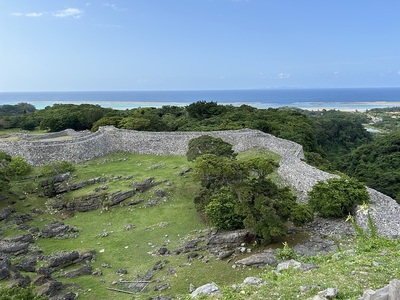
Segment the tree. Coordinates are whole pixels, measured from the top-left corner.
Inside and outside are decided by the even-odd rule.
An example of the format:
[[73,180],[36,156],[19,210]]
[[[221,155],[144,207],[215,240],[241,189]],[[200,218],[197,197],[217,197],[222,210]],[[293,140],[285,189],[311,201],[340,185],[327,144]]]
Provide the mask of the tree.
[[223,186],[231,186],[239,182],[248,176],[248,171],[243,163],[239,162],[235,160],[224,157],[219,157],[213,154],[205,154],[197,158],[193,174],[194,179],[200,182],[202,186],[208,189],[218,189]]
[[400,131],[387,134],[378,138],[369,144],[363,145],[351,152],[350,154],[343,158],[340,166],[340,170],[351,176],[352,176],[363,182],[370,187],[376,189],[385,194],[396,199],[400,204]]
[[91,130],[93,132],[97,131],[101,126],[107,126],[111,125],[117,127],[118,127],[120,120],[121,122],[122,117],[118,116],[114,116],[110,117],[103,117],[95,122],[92,127]]
[[291,217],[293,208],[297,206],[296,197],[292,194],[288,188],[280,188],[269,179],[262,181],[256,179],[252,179],[236,189],[240,204],[236,207],[236,211],[244,217],[243,222],[246,228],[252,229],[255,234],[262,239],[262,243],[269,243],[276,238],[285,235],[287,232],[286,222]]
[[7,172],[9,163],[11,162],[12,158],[10,155],[2,151],[0,151],[0,192],[7,191],[9,187],[9,178]]
[[312,220],[312,214],[306,206],[298,207],[295,196],[290,191],[288,187],[280,188],[268,177],[279,165],[273,161],[263,157],[256,157],[243,161],[239,161],[234,158],[220,157],[213,154],[205,154],[197,157],[193,174],[195,180],[200,181],[201,187],[194,199],[197,208],[200,212],[204,212],[211,224],[221,229],[227,229],[248,228],[265,243],[269,243],[275,238],[285,235],[287,231],[286,221],[292,220],[296,226],[300,226],[307,222]]
[[354,213],[354,209],[356,205],[360,205],[369,202],[369,196],[365,186],[357,180],[346,176],[341,177],[343,178],[331,178],[325,181],[320,181],[314,185],[312,189],[309,193],[309,198],[308,202],[312,210],[318,213],[323,217],[330,218],[340,218]]
[[186,154],[188,161],[194,161],[198,157],[205,154],[212,154],[217,156],[221,156],[231,158],[235,157],[236,155],[234,152],[230,143],[226,142],[220,138],[216,138],[208,135],[204,135],[197,138],[194,138],[189,141],[187,154]]
[[238,203],[238,199],[234,193],[230,188],[223,187],[218,191],[211,196],[209,204],[205,208],[205,214],[212,225],[218,228],[227,230],[231,230],[243,228],[243,216],[237,213],[235,209]]
[[7,169],[7,173],[10,177],[15,178],[17,178],[23,176],[27,174],[31,171],[32,167],[27,163],[23,157],[17,156],[19,157],[13,157],[9,163]]
[[197,101],[199,102],[192,103],[186,107],[189,117],[199,120],[201,120],[212,117],[213,116],[222,114],[225,110],[225,107],[221,105],[218,105],[217,102]]

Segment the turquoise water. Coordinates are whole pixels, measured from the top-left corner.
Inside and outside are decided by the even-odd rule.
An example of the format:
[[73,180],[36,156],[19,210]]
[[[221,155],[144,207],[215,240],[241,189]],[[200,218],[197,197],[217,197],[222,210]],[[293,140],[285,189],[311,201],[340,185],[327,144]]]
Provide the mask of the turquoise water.
[[21,102],[29,102],[39,109],[58,103],[71,103],[75,104],[88,103],[116,109],[129,109],[139,107],[159,107],[166,105],[184,106],[197,101],[213,101],[223,104],[229,104],[237,106],[244,104],[259,108],[290,106],[306,109],[337,109],[362,110],[379,107],[400,106],[400,88],[345,88],[341,89],[265,89],[243,90],[208,90],[194,91],[97,91],[75,92],[0,92],[0,104],[15,104]]

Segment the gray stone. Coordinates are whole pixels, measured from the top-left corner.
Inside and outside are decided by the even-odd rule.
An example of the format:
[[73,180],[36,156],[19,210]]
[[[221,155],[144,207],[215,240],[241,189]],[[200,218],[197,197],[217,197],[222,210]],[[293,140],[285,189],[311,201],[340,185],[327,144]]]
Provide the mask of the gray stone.
[[248,277],[244,279],[243,284],[244,285],[261,286],[259,285],[263,284],[263,282],[261,278],[257,277]]
[[396,279],[394,279],[390,281],[389,286],[389,299],[392,300],[400,300],[400,280]]
[[195,298],[195,297],[203,295],[217,295],[222,294],[219,290],[215,283],[210,283],[203,285],[194,290],[191,294],[191,296]]
[[79,258],[80,256],[78,251],[73,251],[69,252],[67,251],[63,251],[46,257],[43,259],[48,263],[48,267],[53,268],[62,268],[70,265],[75,263]]
[[62,283],[54,280],[52,281],[46,282],[46,283],[42,285],[38,291],[39,296],[40,295],[55,296],[63,287]]
[[36,270],[36,268],[37,258],[33,257],[27,257],[29,258],[24,258],[21,262],[16,264],[16,268],[22,271],[29,272],[35,272]]
[[219,232],[216,234],[210,236],[208,242],[207,246],[217,247],[215,246],[222,247],[226,247],[226,246],[234,248],[239,246],[243,243],[251,242],[254,238],[253,234],[251,234],[249,230],[243,229],[241,230],[230,231],[224,232]]
[[15,208],[13,207],[7,207],[0,210],[0,221],[5,220],[7,220],[11,215],[11,214],[15,212]]
[[78,232],[79,231],[71,227],[70,226],[58,221],[53,221],[52,223],[48,224],[43,228],[41,233],[41,237],[46,238],[55,238],[53,237],[62,238],[68,238],[70,233]]
[[60,275],[60,277],[73,278],[83,275],[90,275],[92,272],[92,266],[90,265],[86,265],[82,267],[77,269],[71,270],[64,272]]
[[0,256],[0,280],[2,280],[8,278],[9,278],[10,274],[11,274],[10,270],[11,264],[10,260],[6,257],[4,257]]
[[324,297],[328,299],[332,299],[336,297],[338,293],[338,290],[335,288],[329,288],[325,290],[318,293],[318,295]]
[[265,265],[276,266],[277,264],[277,260],[273,251],[269,250],[265,251],[265,252],[252,255],[248,257],[235,262],[235,264],[238,264],[248,266],[253,266],[264,267]]
[[30,233],[26,235],[19,235],[4,239],[0,241],[0,253],[4,253],[16,255],[22,254],[27,252],[29,247],[30,243],[33,243],[33,237]]
[[278,264],[276,270],[279,272],[283,271],[281,270],[286,270],[290,268],[296,269],[300,268],[302,264],[299,262],[295,260],[291,259],[291,260],[284,261]]

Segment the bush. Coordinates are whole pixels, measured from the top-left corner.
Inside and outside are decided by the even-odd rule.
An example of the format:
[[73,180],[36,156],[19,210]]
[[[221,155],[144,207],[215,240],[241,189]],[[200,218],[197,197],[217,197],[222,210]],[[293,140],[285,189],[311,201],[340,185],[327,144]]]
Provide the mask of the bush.
[[235,208],[238,202],[237,197],[233,194],[229,188],[223,188],[218,192],[214,193],[211,198],[211,202],[206,206],[205,210],[205,214],[212,225],[220,229],[233,230],[243,228],[243,217],[235,212]]
[[305,204],[297,204],[292,208],[291,215],[291,219],[294,225],[299,227],[302,226],[307,223],[313,221],[314,217],[313,212],[309,205]]
[[205,154],[213,154],[217,156],[221,156],[230,158],[234,158],[236,155],[233,150],[231,144],[224,141],[220,138],[216,138],[208,135],[205,135],[200,137],[196,138],[190,140],[188,146],[187,157],[188,161],[194,161],[198,157]]
[[45,296],[40,296],[35,292],[33,287],[31,286],[30,286],[26,288],[18,287],[4,288],[0,288],[0,300],[14,300],[12,299],[19,300],[44,300],[49,299]]
[[309,205],[313,211],[319,213],[322,217],[329,218],[338,218],[343,217],[349,214],[353,214],[353,211],[356,205],[360,205],[369,202],[369,196],[367,191],[365,185],[356,180],[346,176],[339,178],[331,178],[326,181],[319,181],[312,189],[309,193]]
[[31,166],[27,163],[23,157],[15,157],[13,158],[12,158],[8,165],[7,172],[10,177],[14,177],[15,178],[23,176],[27,174],[32,170]]
[[51,163],[44,165],[41,169],[42,174],[49,177],[64,173],[71,172],[75,171],[75,167],[73,163],[65,161],[60,161],[62,162],[57,162]]

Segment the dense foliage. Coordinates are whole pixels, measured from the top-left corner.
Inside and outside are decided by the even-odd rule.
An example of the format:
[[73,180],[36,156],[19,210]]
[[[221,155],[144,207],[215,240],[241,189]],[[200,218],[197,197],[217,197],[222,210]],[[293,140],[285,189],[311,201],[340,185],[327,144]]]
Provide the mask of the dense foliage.
[[285,235],[287,231],[286,222],[291,219],[295,225],[300,226],[312,220],[313,216],[310,210],[305,206],[300,206],[296,202],[296,198],[288,188],[280,188],[268,177],[279,165],[272,160],[261,156],[250,159],[240,160],[233,157],[218,156],[214,154],[204,154],[196,158],[193,176],[195,180],[199,182],[201,186],[194,199],[197,209],[205,215],[213,226],[222,229],[232,229],[249,228],[262,242],[267,243],[278,237]]
[[346,216],[350,214],[353,215],[355,206],[370,202],[369,201],[369,196],[365,186],[357,180],[346,176],[339,178],[331,178],[325,181],[320,181],[314,185],[312,189],[309,193],[309,198],[308,202],[312,210],[318,213],[323,217],[332,218],[338,218]]
[[39,296],[34,290],[33,286],[31,286],[24,288],[16,286],[15,287],[7,288],[0,288],[0,300],[44,300],[48,299],[48,297],[44,295],[43,296]]
[[197,157],[198,157],[204,154],[214,154],[218,156],[222,156],[230,158],[234,158],[235,154],[232,148],[232,145],[224,141],[220,138],[216,138],[208,135],[203,135],[203,136],[189,140],[188,149],[186,156],[189,161],[195,161]]
[[[231,105],[221,105],[215,102],[198,101],[183,107],[165,105],[160,108],[136,108],[128,110],[116,110],[88,104],[55,104],[44,109],[36,110],[32,105],[25,103],[20,103],[16,105],[0,105],[0,128],[20,128],[26,130],[31,130],[38,128],[48,131],[58,131],[69,128],[77,130],[84,130],[89,129],[95,132],[100,126],[111,125],[121,128],[133,130],[158,131],[199,131],[226,130],[247,128],[255,129],[297,142],[303,146],[308,163],[329,172],[339,170],[364,181],[368,185],[399,200],[398,176],[396,167],[399,163],[399,159],[395,155],[384,152],[377,158],[373,151],[367,151],[368,147],[375,147],[376,152],[381,146],[373,142],[374,135],[366,130],[363,124],[381,129],[386,135],[391,136],[393,130],[399,129],[399,108],[373,109],[366,113],[352,112],[344,112],[333,110],[309,111],[286,107],[275,109],[259,109],[246,105],[235,107]],[[348,157],[344,159],[351,151],[356,151]]]
[[11,179],[16,179],[21,177],[27,174],[31,171],[31,166],[26,162],[24,158],[18,156],[16,157],[12,157],[8,154],[4,152],[0,151],[0,192],[9,190],[9,184]]
[[400,201],[400,131],[391,134],[382,136],[378,138],[370,144],[363,145],[344,158],[340,167],[342,171],[363,181],[366,185],[378,190],[394,198],[398,201]]

